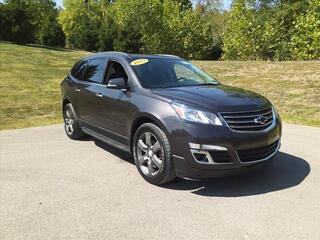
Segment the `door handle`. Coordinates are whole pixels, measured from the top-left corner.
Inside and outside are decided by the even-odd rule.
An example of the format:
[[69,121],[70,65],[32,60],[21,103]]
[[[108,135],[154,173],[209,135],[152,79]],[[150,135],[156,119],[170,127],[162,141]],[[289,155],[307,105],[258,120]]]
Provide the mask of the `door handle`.
[[80,89],[78,88],[75,89],[76,92],[80,92]]
[[100,93],[97,93],[96,96],[100,98],[104,96]]

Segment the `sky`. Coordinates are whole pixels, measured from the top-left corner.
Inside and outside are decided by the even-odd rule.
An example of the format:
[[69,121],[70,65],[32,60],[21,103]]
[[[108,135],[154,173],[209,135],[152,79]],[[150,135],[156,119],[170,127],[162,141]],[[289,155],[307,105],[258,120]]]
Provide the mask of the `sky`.
[[[230,9],[231,4],[232,0],[223,0],[223,5],[224,3],[223,9]],[[55,0],[55,1],[58,6],[62,6],[63,4],[63,2],[62,4],[63,0]]]

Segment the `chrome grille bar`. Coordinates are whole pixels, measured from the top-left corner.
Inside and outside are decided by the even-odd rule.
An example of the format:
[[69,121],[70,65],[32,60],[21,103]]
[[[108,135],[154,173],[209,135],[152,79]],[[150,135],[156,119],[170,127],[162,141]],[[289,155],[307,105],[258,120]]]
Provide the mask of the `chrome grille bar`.
[[273,110],[271,107],[266,109],[260,110],[249,111],[237,112],[224,112],[220,113],[221,116],[232,130],[239,131],[258,131],[263,130],[267,128],[272,125],[273,122],[275,117],[274,114]]

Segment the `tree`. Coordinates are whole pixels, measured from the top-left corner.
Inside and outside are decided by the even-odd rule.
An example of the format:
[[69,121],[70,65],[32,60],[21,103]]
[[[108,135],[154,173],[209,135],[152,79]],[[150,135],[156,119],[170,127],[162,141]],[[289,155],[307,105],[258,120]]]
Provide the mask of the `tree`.
[[1,26],[0,34],[2,39],[18,43],[34,43],[57,46],[64,46],[64,35],[60,26],[57,22],[58,11],[53,0],[7,0],[0,6]]
[[180,6],[180,10],[182,11],[185,10],[190,9],[192,8],[192,4],[190,0],[174,0],[174,2],[178,4]]
[[7,39],[8,27],[7,23],[7,19],[5,18],[7,18],[5,10],[3,3],[0,3],[0,27],[1,25],[0,32],[0,40],[4,40]]
[[196,4],[196,11],[203,15],[206,21],[210,28],[211,35],[212,41],[212,48],[210,56],[211,59],[220,59],[223,52],[222,47],[223,46],[222,35],[225,29],[225,25],[226,19],[228,12],[222,10],[222,0],[198,0],[193,2],[197,3]]
[[108,11],[110,17],[112,17],[115,25],[114,46],[115,50],[132,52],[151,53],[163,53],[174,54],[189,58],[200,58],[204,57],[210,53],[211,43],[210,32],[209,28],[205,22],[203,17],[191,9],[181,10],[181,6],[174,1],[164,0],[117,0]]
[[[126,1],[118,0],[108,8],[105,9],[105,14],[107,17],[105,21],[105,24],[113,25],[114,32],[112,33],[113,37],[113,47],[116,51],[139,52],[142,47],[142,32],[141,32],[143,21],[140,20],[145,14],[146,6],[143,1],[136,1],[130,0]],[[147,6],[152,6],[151,4]]]
[[262,59],[263,60],[287,60],[294,59],[290,51],[290,47],[293,31],[294,23],[299,16],[304,13],[308,2],[304,0],[238,0],[234,2],[234,3],[227,21],[226,30],[223,37],[224,47],[224,58],[227,59],[252,60]]
[[265,42],[265,49],[269,44],[272,48],[270,46],[269,53],[270,59],[279,60],[295,60],[290,51],[290,46],[293,32],[294,24],[298,17],[306,11],[306,7],[308,4],[308,0],[277,0],[275,6],[273,3],[272,11],[265,7],[265,11],[270,11],[272,14],[268,14],[263,23],[268,24],[271,26],[269,33],[266,29],[264,36],[268,41]]
[[48,15],[43,19],[42,23],[36,33],[36,39],[38,44],[51,46],[55,46],[64,47],[65,45],[65,36],[62,30],[61,26],[57,21],[55,14],[53,15]]
[[67,38],[67,44],[71,46],[88,50],[110,50],[114,49],[119,51],[136,52],[165,52],[170,53],[177,52],[186,56],[197,46],[197,52],[192,55],[200,56],[200,48],[199,44],[203,43],[207,44],[201,49],[207,49],[211,46],[210,35],[204,35],[210,31],[205,22],[201,16],[193,11],[190,0],[130,0],[126,1],[122,0],[112,1],[89,1],[85,4],[79,4],[79,0],[65,0],[64,4],[65,8],[59,15],[59,19]]
[[295,59],[306,60],[320,59],[320,0],[311,0],[308,6],[306,13],[300,15],[294,23],[293,35],[291,43],[290,50],[292,54]]
[[35,32],[36,43],[43,45],[56,46],[65,47],[65,36],[60,25],[57,20],[58,15],[59,11],[56,7],[55,1],[51,0],[39,0],[31,2],[31,7],[34,17],[33,16],[36,29]]
[[3,29],[2,35],[2,39],[18,43],[33,43],[35,39],[35,26],[33,22],[33,15],[28,1],[18,0],[6,0],[1,8],[2,16],[1,22],[2,22],[1,28],[5,25],[6,30]]
[[212,41],[212,51],[211,58],[216,60],[220,59],[223,53],[223,42],[222,37],[226,27],[226,20],[228,16],[228,12],[226,11],[224,12],[212,12],[205,15],[206,21],[210,28],[211,35]]
[[101,31],[103,24],[103,11],[105,6],[109,4],[107,1],[100,0],[92,1],[94,0],[83,2],[79,2],[79,0],[64,0],[64,10],[60,11],[59,18],[59,22],[62,26],[64,32],[66,36],[66,44],[71,47],[79,48],[87,50],[98,50],[101,42],[101,38],[100,34],[105,35],[105,31]]
[[222,0],[197,0],[195,1],[196,5],[196,8],[199,12],[204,13],[220,12],[222,9],[223,3],[222,5]]
[[257,30],[255,25],[253,24],[254,20],[254,12],[249,8],[253,6],[247,7],[247,3],[246,0],[237,0],[234,4],[228,18],[225,32],[223,36],[224,50],[224,59],[235,59],[249,60],[255,57],[255,49],[256,47],[254,43],[255,37],[257,34]]
[[102,22],[101,28],[99,30],[99,44],[98,42],[99,47],[98,50],[101,51],[110,51],[114,50],[114,46],[113,48],[114,42],[114,32],[115,34],[114,24],[112,21],[112,19],[108,19],[107,20],[108,16],[105,16],[106,19]]

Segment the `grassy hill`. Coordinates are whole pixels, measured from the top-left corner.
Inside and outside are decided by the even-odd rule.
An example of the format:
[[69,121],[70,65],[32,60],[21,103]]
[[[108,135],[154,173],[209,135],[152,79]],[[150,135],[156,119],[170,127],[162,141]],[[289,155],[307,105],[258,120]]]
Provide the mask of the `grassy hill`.
[[53,49],[38,47],[18,45],[0,42],[0,71],[1,75],[0,79],[0,129],[20,128],[61,122],[60,107],[60,84],[75,61],[88,53],[81,51],[75,51],[64,49]]
[[[76,60],[91,53],[64,49],[52,49],[43,47],[16,45],[0,41],[0,130],[43,125],[62,122],[60,110],[60,83]],[[277,107],[284,121],[309,125],[320,126],[320,61],[298,62],[239,62],[193,61],[198,65],[210,73],[223,83],[253,90],[269,98]]]

